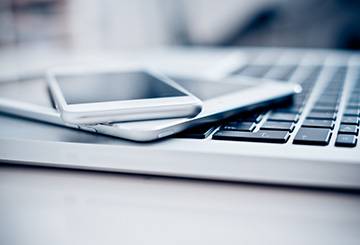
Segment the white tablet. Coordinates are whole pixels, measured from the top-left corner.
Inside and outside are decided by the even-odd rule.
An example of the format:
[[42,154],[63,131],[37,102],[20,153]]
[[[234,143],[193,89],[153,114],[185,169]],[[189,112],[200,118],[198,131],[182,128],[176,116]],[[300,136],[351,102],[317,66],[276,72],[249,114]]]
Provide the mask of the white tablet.
[[135,141],[151,141],[166,137],[205,123],[215,122],[235,115],[241,112],[249,111],[284,99],[290,97],[295,93],[301,90],[301,86],[290,83],[284,83],[267,80],[236,76],[220,80],[206,81],[196,80],[174,79],[180,85],[203,101],[203,107],[201,113],[192,118],[167,119],[103,124],[99,124],[90,126],[79,126],[65,123],[60,117],[59,113],[52,106],[45,79],[41,78],[4,83],[0,84],[0,111],[15,115],[47,122],[71,127],[93,132],[117,137]]

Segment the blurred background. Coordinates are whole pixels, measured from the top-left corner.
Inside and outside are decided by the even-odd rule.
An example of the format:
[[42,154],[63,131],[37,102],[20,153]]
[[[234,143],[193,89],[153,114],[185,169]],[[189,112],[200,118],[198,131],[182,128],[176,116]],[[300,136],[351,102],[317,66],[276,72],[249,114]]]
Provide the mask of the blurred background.
[[88,52],[107,50],[137,50],[174,45],[240,46],[263,46],[304,47],[350,49],[360,49],[360,1],[356,0],[200,0],[19,0],[0,0],[0,51],[18,49],[45,50],[70,50]]

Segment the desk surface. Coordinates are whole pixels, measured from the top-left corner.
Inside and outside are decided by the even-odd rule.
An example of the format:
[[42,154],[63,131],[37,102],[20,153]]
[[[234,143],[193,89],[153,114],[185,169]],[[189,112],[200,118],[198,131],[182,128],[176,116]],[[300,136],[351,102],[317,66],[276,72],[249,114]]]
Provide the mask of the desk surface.
[[327,191],[250,185],[231,183],[128,175],[122,174],[4,165],[0,165],[0,244],[178,244],[344,244],[360,244],[360,194]]

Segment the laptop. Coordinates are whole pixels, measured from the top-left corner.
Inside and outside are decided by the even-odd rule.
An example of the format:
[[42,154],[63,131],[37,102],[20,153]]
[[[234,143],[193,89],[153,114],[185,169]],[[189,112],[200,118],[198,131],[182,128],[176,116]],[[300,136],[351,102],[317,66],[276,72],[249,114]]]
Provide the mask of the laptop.
[[[149,65],[174,78],[184,76],[196,78],[216,77],[220,79],[229,76],[243,76],[278,80],[284,83],[300,83],[304,90],[299,94],[295,95],[291,104],[284,104],[242,114],[227,121],[198,127],[160,141],[145,143],[138,143],[41,122],[7,114],[0,114],[0,161],[7,163],[140,174],[229,181],[328,188],[353,189],[360,189],[360,145],[359,141],[360,79],[360,56],[358,52],[311,49],[253,48],[211,49],[182,48],[158,52],[151,52],[138,58],[137,62]],[[17,89],[27,90],[26,85]]]

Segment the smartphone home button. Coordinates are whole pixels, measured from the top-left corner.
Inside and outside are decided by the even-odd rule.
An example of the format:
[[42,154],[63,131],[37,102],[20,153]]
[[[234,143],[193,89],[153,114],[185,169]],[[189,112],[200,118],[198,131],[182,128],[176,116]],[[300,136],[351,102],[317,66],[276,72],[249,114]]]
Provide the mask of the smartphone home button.
[[174,134],[174,130],[166,130],[168,131],[161,132],[158,136],[158,138],[161,138]]

